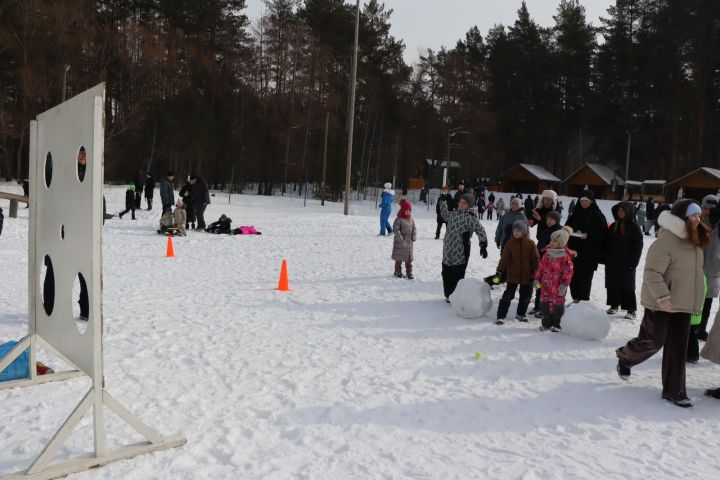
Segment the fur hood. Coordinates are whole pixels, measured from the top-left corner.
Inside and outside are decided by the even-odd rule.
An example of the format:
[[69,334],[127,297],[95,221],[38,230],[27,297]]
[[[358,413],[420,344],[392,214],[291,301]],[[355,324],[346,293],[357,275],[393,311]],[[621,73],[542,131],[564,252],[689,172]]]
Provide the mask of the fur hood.
[[686,222],[669,211],[667,210],[661,213],[658,218],[658,223],[661,228],[670,232],[679,238],[684,240],[688,238],[686,227]]
[[393,196],[395,195],[395,190],[385,188],[383,191],[383,193],[387,193]]

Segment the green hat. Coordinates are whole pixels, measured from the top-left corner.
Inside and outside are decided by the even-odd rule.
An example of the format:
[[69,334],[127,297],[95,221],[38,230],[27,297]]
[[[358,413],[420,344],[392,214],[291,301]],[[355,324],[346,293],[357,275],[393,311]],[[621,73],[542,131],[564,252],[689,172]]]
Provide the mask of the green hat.
[[134,192],[135,190],[135,186],[136,185],[132,184],[128,186],[128,190],[130,190]]

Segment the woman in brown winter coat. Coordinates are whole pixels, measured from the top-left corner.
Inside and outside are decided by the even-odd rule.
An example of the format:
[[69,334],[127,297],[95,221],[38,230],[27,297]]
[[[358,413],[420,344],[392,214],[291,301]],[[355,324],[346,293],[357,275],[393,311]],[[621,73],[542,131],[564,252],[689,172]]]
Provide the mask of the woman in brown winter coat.
[[527,322],[526,314],[532,292],[533,278],[539,262],[539,255],[536,244],[528,237],[528,223],[524,220],[517,220],[512,227],[512,237],[503,248],[501,258],[497,268],[496,277],[500,277],[501,272],[505,272],[507,285],[506,289],[499,303],[496,324],[500,325],[504,324],[511,303],[519,286],[520,290],[520,297],[518,305],[516,319],[522,322]]
[[395,269],[394,276],[398,278],[402,278],[402,263],[405,262],[406,272],[406,276],[409,280],[414,278],[412,271],[413,251],[413,244],[416,240],[416,228],[414,220],[411,217],[412,206],[407,200],[403,199],[400,202],[400,209],[397,217],[393,225],[394,240],[391,258],[395,261]]
[[657,239],[649,249],[646,257],[641,297],[641,303],[645,310],[638,336],[616,351],[618,359],[617,372],[623,380],[629,379],[632,367],[641,363],[663,348],[662,377],[663,388],[662,397],[678,406],[689,407],[693,405],[686,392],[685,381],[685,364],[691,315],[701,310],[704,297],[703,248],[710,242],[710,231],[701,221],[701,206],[693,200],[680,200],[668,211],[662,212],[657,221],[661,228]]

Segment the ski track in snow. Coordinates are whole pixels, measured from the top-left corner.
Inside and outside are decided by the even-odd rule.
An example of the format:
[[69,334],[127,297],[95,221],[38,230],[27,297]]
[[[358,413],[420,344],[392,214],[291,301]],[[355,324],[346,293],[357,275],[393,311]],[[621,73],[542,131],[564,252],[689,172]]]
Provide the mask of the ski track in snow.
[[[501,289],[494,289],[493,319],[463,320],[443,301],[440,273],[443,242],[434,240],[435,207],[414,206],[419,238],[415,245],[415,281],[392,278],[391,239],[378,237],[378,213],[371,202],[355,202],[358,215],[343,217],[342,205],[309,201],[306,209],[298,198],[233,196],[230,207],[224,194],[217,194],[206,213],[209,223],[225,212],[236,225],[255,225],[264,235],[230,237],[191,232],[187,238],[174,238],[176,259],[164,259],[166,239],[155,232],[159,211],[138,211],[138,221],[110,219],[104,229],[105,372],[108,391],[161,433],[184,433],[188,445],[73,475],[71,479],[368,478],[378,479],[499,478],[508,479],[715,478],[719,468],[720,402],[702,396],[703,389],[720,385],[720,369],[705,361],[688,368],[688,390],[697,406],[686,411],[660,399],[660,354],[635,369],[629,383],[617,379],[614,350],[636,334],[640,322],[615,318],[609,338],[597,343],[537,331],[538,320],[526,325],[510,322],[501,328],[492,324]],[[0,474],[25,469],[87,390],[89,381],[80,379],[0,392]],[[27,209],[16,219],[6,218],[0,242],[0,270],[5,281],[0,293],[0,341],[23,337],[27,328]],[[91,452],[92,430],[86,417],[56,458]],[[474,236],[468,276],[479,278],[495,271],[499,253],[490,240],[489,259],[482,259]],[[117,445],[141,439],[108,413],[108,444]],[[288,259],[291,293],[274,292],[282,258]],[[122,211],[125,188],[107,187],[108,212]],[[593,284],[592,302],[605,309],[604,271],[601,266]],[[491,240],[497,222],[482,221]],[[643,274],[638,268],[638,293]],[[610,203],[601,203],[608,215]]]

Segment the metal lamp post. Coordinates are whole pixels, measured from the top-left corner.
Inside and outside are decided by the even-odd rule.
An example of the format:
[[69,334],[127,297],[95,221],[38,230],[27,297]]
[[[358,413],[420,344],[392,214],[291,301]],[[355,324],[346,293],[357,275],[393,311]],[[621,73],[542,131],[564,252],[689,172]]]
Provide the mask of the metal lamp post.
[[359,36],[360,14],[360,0],[356,1],[356,13],[355,32],[351,82],[350,97],[350,104],[348,120],[348,141],[347,150],[346,173],[345,191],[344,200],[344,215],[349,215],[349,204],[351,184],[351,176],[352,154],[354,126],[354,116],[357,78],[357,63]]

